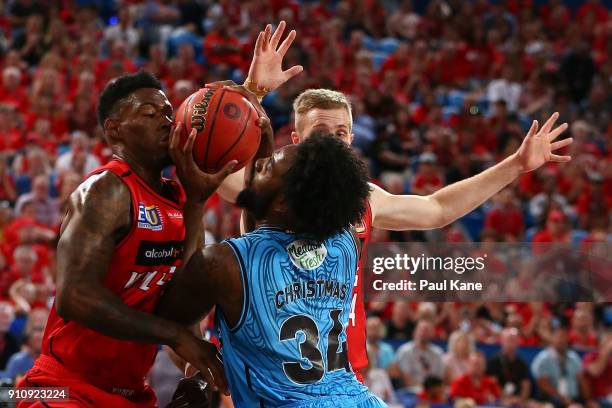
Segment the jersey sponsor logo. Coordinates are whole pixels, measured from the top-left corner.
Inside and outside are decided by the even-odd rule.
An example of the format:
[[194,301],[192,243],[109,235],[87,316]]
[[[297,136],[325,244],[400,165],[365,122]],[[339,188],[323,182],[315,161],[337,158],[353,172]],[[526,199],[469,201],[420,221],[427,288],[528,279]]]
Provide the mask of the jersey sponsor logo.
[[139,207],[137,223],[137,228],[149,229],[155,231],[161,231],[163,228],[163,222],[157,205],[147,206],[143,202],[139,203]]
[[167,214],[169,218],[174,219],[183,219],[183,213],[180,211],[168,211]]
[[289,244],[286,249],[293,264],[300,269],[311,270],[318,268],[322,265],[327,255],[327,248],[321,243],[315,243],[305,240],[296,240]]
[[175,261],[181,258],[183,253],[184,247],[183,241],[165,241],[161,242],[157,241],[143,241],[140,241],[135,264],[143,266],[168,265],[170,266],[174,265]]

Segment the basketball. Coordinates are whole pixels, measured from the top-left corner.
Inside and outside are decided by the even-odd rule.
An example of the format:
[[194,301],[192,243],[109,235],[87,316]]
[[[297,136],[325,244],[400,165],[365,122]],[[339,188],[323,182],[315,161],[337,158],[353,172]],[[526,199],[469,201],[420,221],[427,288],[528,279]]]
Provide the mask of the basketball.
[[261,130],[257,124],[259,114],[253,106],[242,94],[229,88],[223,87],[205,87],[190,95],[181,105],[176,114],[176,121],[181,121],[187,130],[182,134],[184,143],[193,128],[197,129],[197,133],[193,149],[194,160],[201,170],[207,173],[215,173],[222,169],[224,165],[233,160],[239,161],[233,171],[237,171],[253,158],[259,147],[261,136]]

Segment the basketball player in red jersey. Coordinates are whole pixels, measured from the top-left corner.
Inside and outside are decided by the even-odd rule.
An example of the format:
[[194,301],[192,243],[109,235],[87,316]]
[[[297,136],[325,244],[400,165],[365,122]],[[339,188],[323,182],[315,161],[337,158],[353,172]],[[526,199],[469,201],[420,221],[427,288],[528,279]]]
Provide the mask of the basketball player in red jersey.
[[[553,142],[567,127],[566,123],[552,129],[559,115],[555,112],[541,128],[535,120],[519,149],[503,161],[477,175],[445,187],[428,196],[404,195],[393,195],[372,184],[365,218],[356,228],[362,241],[362,254],[353,293],[353,309],[347,330],[349,361],[357,376],[361,379],[359,371],[367,366],[364,306],[361,269],[372,227],[389,230],[423,230],[439,228],[446,226],[479,206],[523,173],[536,169],[548,161],[567,162],[571,157],[557,155],[552,152],[573,143],[571,138]],[[321,130],[335,135],[347,143],[352,143],[352,114],[350,104],[346,96],[339,92],[323,89],[312,89],[304,92],[294,101],[295,130],[292,134],[292,142],[298,143],[308,137],[313,130]],[[282,61],[286,48],[281,52],[275,51],[279,40],[269,36],[271,31],[267,30],[262,45],[256,47],[255,57],[252,62],[246,84],[264,93],[274,89],[286,81],[287,72],[272,71],[265,68],[274,61]],[[230,175],[218,189],[224,199],[233,202],[243,187],[243,171]]]
[[[182,260],[201,246],[203,209],[205,201],[236,164],[230,163],[216,175],[207,175],[188,167],[184,150],[175,146],[169,150],[171,130],[175,138],[183,129],[179,124],[173,129],[172,108],[158,80],[148,72],[124,76],[110,82],[100,95],[98,111],[99,120],[114,154],[112,161],[89,176],[71,195],[68,212],[62,224],[57,252],[58,266],[57,295],[45,330],[41,356],[20,383],[18,387],[68,387],[70,401],[22,403],[18,406],[57,407],[152,407],[156,405],[156,396],[144,380],[154,360],[159,343],[168,345],[176,354],[196,367],[208,381],[226,392],[226,383],[216,346],[202,340],[182,325],[157,317],[152,313],[165,286],[177,272]],[[161,177],[162,170],[174,161],[182,186]],[[192,145],[195,137],[193,132],[186,146]]]

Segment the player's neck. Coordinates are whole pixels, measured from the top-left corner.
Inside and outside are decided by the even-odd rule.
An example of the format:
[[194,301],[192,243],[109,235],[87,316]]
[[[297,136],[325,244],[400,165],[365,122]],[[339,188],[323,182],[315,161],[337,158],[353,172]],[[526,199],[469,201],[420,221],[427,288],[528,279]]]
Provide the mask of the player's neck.
[[151,188],[161,194],[162,192],[162,186],[161,171],[164,169],[147,163],[143,163],[142,160],[138,160],[132,155],[125,151],[120,152],[115,152],[115,156],[127,163],[131,170],[147,183]]
[[256,222],[256,228],[265,227],[271,227],[281,229],[287,231],[291,230],[286,222],[273,216],[269,216],[271,217],[266,217]]

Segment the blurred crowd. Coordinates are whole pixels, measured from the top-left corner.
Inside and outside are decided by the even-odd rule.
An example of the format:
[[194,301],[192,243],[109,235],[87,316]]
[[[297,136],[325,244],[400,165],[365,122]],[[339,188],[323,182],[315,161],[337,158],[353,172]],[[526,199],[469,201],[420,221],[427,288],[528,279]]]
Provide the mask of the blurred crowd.
[[[285,57],[285,66],[303,65],[306,71],[263,99],[273,123],[278,147],[288,143],[293,129],[292,101],[302,89],[324,86],[349,94],[353,107],[355,147],[369,164],[373,180],[392,193],[425,195],[479,172],[516,151],[533,119],[542,124],[555,110],[570,127],[564,136],[575,140],[565,153],[574,158],[570,164],[554,165],[524,175],[477,210],[438,232],[373,232],[373,242],[558,242],[576,245],[611,242],[612,192],[612,13],[598,0],[573,1],[501,0],[380,0],[309,1],[303,0],[167,0],[85,1],[0,0],[0,366],[4,378],[13,379],[25,371],[40,349],[40,339],[54,290],[54,246],[67,198],[86,174],[111,157],[95,115],[96,98],[107,80],[143,68],[159,76],[174,107],[203,84],[227,78],[241,83],[248,69],[256,36],[266,23],[284,20],[299,36]],[[466,404],[500,402],[523,407],[532,396],[565,407],[571,401],[611,403],[612,344],[605,328],[612,324],[612,305],[604,303],[398,303],[369,305],[368,335],[371,354],[370,384],[389,400],[396,399],[394,388],[412,392],[415,404],[447,403],[450,396]],[[217,197],[211,198],[205,218],[207,244],[238,234],[238,211]],[[540,347],[530,366],[514,358],[517,348]],[[501,345],[501,355],[478,353],[481,345]]]

